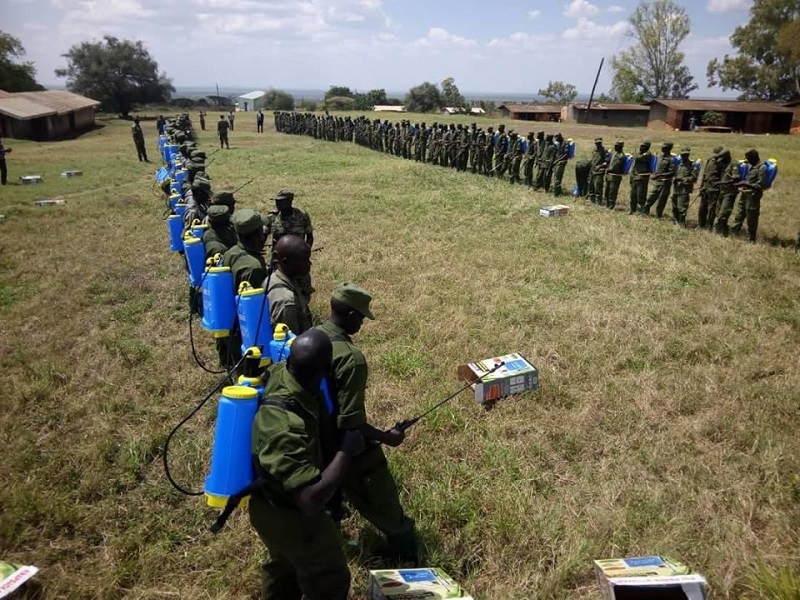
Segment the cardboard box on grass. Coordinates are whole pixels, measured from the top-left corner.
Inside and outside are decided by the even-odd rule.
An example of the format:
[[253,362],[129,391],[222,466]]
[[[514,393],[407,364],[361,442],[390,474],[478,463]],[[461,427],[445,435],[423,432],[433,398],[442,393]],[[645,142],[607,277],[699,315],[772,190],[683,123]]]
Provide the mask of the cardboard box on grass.
[[518,353],[513,353],[503,356],[491,358],[458,366],[457,370],[459,378],[465,381],[474,381],[484,375],[502,361],[504,365],[494,372],[473,384],[476,401],[482,404],[495,401],[500,398],[537,389],[539,387],[538,370],[525,357]]
[[594,561],[597,579],[603,600],[705,600],[707,582],[700,574],[690,574],[688,566],[669,558],[657,556],[598,560]]
[[371,570],[369,579],[368,600],[473,600],[471,596],[467,595],[460,585],[441,569],[429,567],[425,568],[389,570]]
[[546,205],[548,206],[541,207],[539,211],[540,216],[547,217],[566,216],[569,212],[569,206],[565,205]]

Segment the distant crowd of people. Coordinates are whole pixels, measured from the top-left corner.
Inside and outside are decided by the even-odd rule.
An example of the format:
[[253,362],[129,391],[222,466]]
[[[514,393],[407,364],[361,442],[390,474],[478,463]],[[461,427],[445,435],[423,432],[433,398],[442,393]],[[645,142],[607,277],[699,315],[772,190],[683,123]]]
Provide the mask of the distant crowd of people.
[[[633,155],[624,152],[624,141],[618,140],[609,151],[601,138],[596,138],[589,158],[575,159],[575,183],[571,190],[574,196],[588,197],[593,204],[614,210],[617,206],[622,180],[628,176],[630,187],[628,214],[649,216],[654,208],[655,218],[662,219],[670,198],[673,223],[684,228],[695,187],[699,183],[700,201],[697,215],[698,227],[715,231],[721,235],[737,234],[746,226],[750,241],[756,241],[762,196],[774,177],[775,164],[763,160],[756,149],[748,149],[740,160],[722,146],[715,148],[712,156],[703,164],[692,159],[690,147],[681,148],[678,155],[672,153],[674,146],[668,140],[661,144],[659,153],[652,153],[650,141],[644,140]],[[538,192],[552,193],[556,198],[570,192],[563,186],[567,163],[575,157],[575,144],[560,133],[530,132],[523,138],[514,130],[506,131],[505,125],[483,129],[475,124],[412,123],[408,120],[392,123],[386,120],[276,111],[274,115],[276,131],[284,133],[309,136],[321,140],[351,142],[394,156],[523,184]]]

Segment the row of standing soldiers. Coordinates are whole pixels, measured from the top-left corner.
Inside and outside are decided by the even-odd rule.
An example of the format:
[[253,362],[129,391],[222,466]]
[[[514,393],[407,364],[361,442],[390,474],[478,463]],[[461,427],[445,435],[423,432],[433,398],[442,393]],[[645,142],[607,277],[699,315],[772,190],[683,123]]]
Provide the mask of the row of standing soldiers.
[[557,196],[564,194],[563,177],[568,161],[574,153],[574,145],[561,134],[529,133],[525,139],[513,130],[506,131],[505,125],[483,129],[473,123],[469,126],[458,124],[414,124],[407,120],[392,124],[387,120],[371,120],[363,116],[355,118],[297,113],[275,112],[275,127],[278,132],[309,136],[329,141],[350,141],[377,151],[407,159],[508,180],[511,184],[522,183],[536,190],[552,191]]

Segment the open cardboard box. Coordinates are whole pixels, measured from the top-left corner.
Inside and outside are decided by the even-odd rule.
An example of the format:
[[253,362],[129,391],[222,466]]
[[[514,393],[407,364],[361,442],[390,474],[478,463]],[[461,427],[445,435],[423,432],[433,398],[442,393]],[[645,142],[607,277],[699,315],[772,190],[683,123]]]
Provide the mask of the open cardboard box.
[[[513,353],[503,356],[490,358],[458,366],[457,371],[460,379],[474,382],[473,387],[476,401],[482,404],[495,401],[508,395],[518,394],[537,389],[539,385],[538,370],[525,357],[518,353]],[[504,365],[489,375],[485,374],[502,361]]]

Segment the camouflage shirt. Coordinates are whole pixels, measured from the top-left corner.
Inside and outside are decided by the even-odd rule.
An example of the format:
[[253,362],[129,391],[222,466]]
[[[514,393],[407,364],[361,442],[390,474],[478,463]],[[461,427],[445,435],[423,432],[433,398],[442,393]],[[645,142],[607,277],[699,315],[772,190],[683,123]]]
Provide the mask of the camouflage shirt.
[[288,217],[284,217],[277,211],[270,212],[267,216],[266,225],[267,231],[272,237],[273,246],[284,235],[288,234],[295,235],[305,240],[307,235],[313,233],[313,228],[308,213],[296,207],[292,207]]

